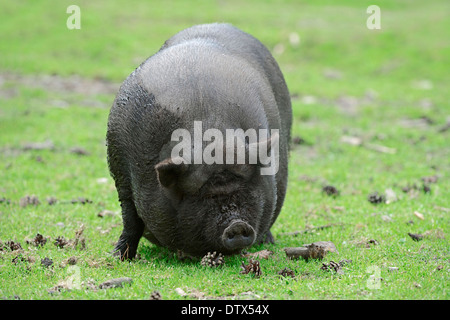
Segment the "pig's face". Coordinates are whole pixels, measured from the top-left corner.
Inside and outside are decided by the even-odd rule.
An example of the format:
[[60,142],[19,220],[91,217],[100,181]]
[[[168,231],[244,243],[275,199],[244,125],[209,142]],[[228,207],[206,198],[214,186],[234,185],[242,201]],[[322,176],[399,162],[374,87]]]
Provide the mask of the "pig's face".
[[[170,239],[174,247],[181,250],[185,253],[196,256],[204,255],[208,252],[216,251],[225,254],[237,253],[244,248],[250,246],[266,232],[272,216],[265,217],[265,212],[273,212],[274,201],[268,200],[274,197],[272,188],[265,188],[265,180],[274,177],[261,176],[259,172],[259,166],[246,164],[234,165],[216,165],[174,164],[173,159],[169,158],[156,165],[157,176],[164,195],[168,200],[176,215],[175,219],[177,227],[175,239]],[[271,210],[266,210],[269,206]]]

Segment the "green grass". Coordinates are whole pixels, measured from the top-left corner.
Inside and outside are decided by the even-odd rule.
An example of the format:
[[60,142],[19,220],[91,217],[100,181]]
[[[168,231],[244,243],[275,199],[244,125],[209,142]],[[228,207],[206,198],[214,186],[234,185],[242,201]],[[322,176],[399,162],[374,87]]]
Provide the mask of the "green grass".
[[[0,197],[10,200],[0,202],[0,240],[21,242],[24,257],[34,257],[35,262],[12,262],[19,252],[0,251],[0,297],[28,299],[148,299],[153,291],[159,291],[163,299],[211,298],[216,299],[434,299],[448,300],[449,296],[449,191],[450,156],[449,131],[439,131],[449,120],[450,112],[448,88],[449,38],[448,1],[378,1],[382,16],[382,30],[367,30],[366,25],[368,1],[274,1],[258,1],[198,1],[144,2],[78,1],[81,11],[81,30],[68,30],[66,9],[73,1],[18,1],[0,4],[0,123]],[[107,170],[105,142],[107,115],[115,94],[108,91],[87,94],[45,85],[41,78],[46,75],[81,76],[80,81],[95,80],[101,83],[119,83],[147,57],[154,53],[168,37],[190,25],[216,21],[230,22],[257,37],[271,49],[284,47],[275,56],[284,72],[293,100],[294,123],[292,136],[301,136],[308,144],[293,147],[290,159],[288,194],[281,214],[272,230],[277,244],[252,247],[249,251],[254,252],[265,248],[275,252],[270,258],[260,260],[263,273],[260,278],[239,274],[242,256],[226,257],[224,266],[216,269],[202,267],[198,261],[180,261],[171,253],[142,240],[138,250],[140,258],[131,262],[120,262],[109,255],[121,232],[120,208],[113,182]],[[328,254],[323,261],[287,260],[283,248],[324,240],[334,241],[339,253]],[[63,265],[63,260],[77,256],[77,277],[83,284],[80,289],[51,294],[47,290],[73,275],[75,270]],[[58,248],[52,243],[56,237],[73,238],[83,224],[86,249]],[[132,277],[133,283],[122,288],[103,290],[85,289],[86,282],[98,284],[117,277]],[[394,203],[374,205],[366,200],[373,191],[385,192],[390,187],[400,199]],[[342,135],[361,137],[364,142],[395,149],[393,154],[343,143]],[[422,187],[421,177],[435,175],[439,178],[428,194],[420,190],[405,193],[400,189],[410,183]],[[321,270],[322,262],[352,259],[342,275]],[[54,150],[22,150],[27,142],[53,141]],[[50,239],[41,249],[26,244],[25,238],[33,238],[38,232]],[[39,198],[41,205],[22,207],[18,204],[22,197],[33,194]],[[335,185],[341,193],[335,199],[321,192],[324,184]],[[285,234],[328,224],[332,227],[295,236]],[[276,273],[286,267],[295,271],[296,279],[280,278]],[[289,42],[289,35],[294,32],[300,36],[300,43],[297,47]],[[89,155],[79,155],[69,151],[74,147],[83,147]],[[416,243],[408,233],[430,234]],[[49,269],[39,263],[46,256],[55,263]],[[382,277],[377,288],[370,285],[372,274]],[[118,213],[113,216],[97,217],[104,208]],[[78,197],[89,198],[92,204],[70,203]],[[432,120],[430,124],[413,122],[422,117]],[[45,199],[52,196],[59,201],[49,206]],[[378,245],[365,246],[369,239],[377,239]],[[189,296],[181,297],[175,288],[182,288]],[[415,210],[423,214],[423,221],[414,215]],[[5,75],[18,75],[18,81]],[[398,267],[398,271],[390,272],[389,267]]]

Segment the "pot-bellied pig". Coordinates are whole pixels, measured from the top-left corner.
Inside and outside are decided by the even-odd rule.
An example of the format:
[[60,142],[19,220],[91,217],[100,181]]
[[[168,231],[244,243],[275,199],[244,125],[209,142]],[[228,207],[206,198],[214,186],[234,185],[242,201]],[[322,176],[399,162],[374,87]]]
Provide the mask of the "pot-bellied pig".
[[107,152],[109,168],[115,183],[122,210],[123,230],[114,251],[123,259],[135,256],[140,239],[143,235],[152,243],[193,256],[199,256],[215,251],[225,254],[234,254],[255,243],[274,242],[270,229],[280,212],[285,197],[287,184],[288,148],[292,118],[290,96],[283,76],[275,60],[263,44],[250,35],[228,24],[205,24],[191,27],[180,32],[165,42],[159,51],[141,64],[122,84],[110,111],[107,133]]

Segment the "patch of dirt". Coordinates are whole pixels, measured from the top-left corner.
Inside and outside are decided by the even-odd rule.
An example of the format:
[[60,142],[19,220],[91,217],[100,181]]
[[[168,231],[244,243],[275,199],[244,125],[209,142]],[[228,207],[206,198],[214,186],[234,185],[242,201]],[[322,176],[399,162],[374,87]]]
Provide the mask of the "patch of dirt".
[[[26,87],[43,89],[43,90],[60,93],[79,94],[85,96],[93,96],[101,94],[110,95],[116,94],[120,86],[120,83],[115,83],[102,79],[92,79],[86,78],[76,75],[65,77],[58,75],[23,75],[12,73],[0,73],[0,84],[7,83],[12,84],[11,88],[14,88],[20,85]],[[11,98],[17,95],[18,91],[0,86],[0,98]]]
[[[331,223],[326,225],[314,227],[315,226],[307,226],[304,230],[291,232],[279,234],[282,236],[296,236],[300,234],[303,234],[316,231],[321,230],[332,227],[333,226],[340,225],[342,224]],[[339,207],[340,208],[335,207],[336,210],[340,211],[343,209]]]
[[26,151],[33,150],[53,150],[56,148],[55,147],[54,143],[50,140],[47,140],[43,142],[30,142],[26,143],[22,146],[22,150]]

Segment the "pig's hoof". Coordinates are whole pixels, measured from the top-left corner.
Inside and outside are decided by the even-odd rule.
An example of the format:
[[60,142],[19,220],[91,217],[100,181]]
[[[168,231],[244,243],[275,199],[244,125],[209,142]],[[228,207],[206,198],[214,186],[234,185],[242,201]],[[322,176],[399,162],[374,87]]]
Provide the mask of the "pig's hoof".
[[266,244],[274,244],[275,242],[273,235],[272,236],[271,231],[268,231],[268,232],[264,238],[264,240],[262,242]]
[[119,256],[122,261],[127,260],[133,259],[135,257],[136,251],[137,248],[133,248],[126,242],[121,242],[119,239],[119,243],[116,246],[113,252],[113,256]]

